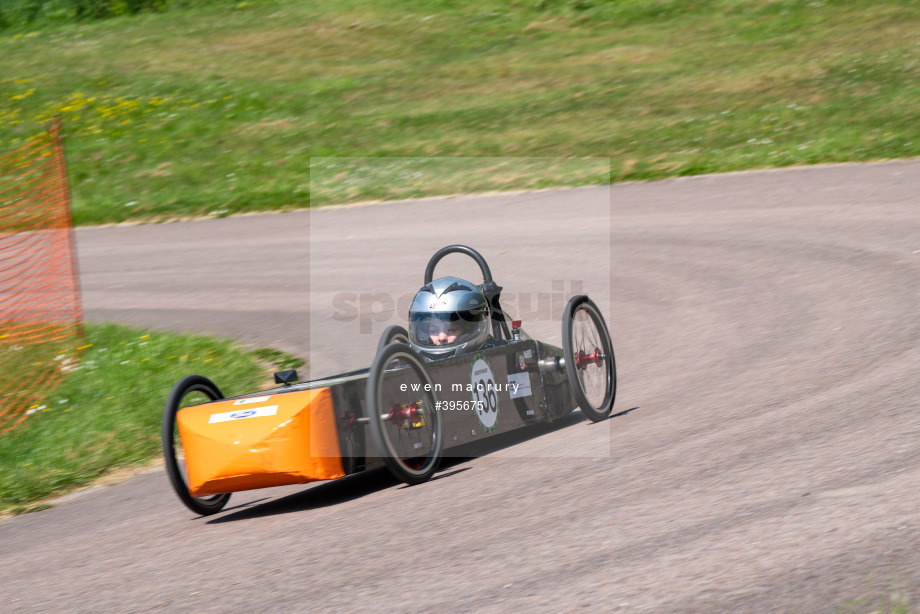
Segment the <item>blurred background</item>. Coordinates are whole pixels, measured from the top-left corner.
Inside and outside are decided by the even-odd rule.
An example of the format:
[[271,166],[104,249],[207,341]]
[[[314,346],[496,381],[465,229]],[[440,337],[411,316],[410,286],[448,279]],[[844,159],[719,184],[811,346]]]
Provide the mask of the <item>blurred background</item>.
[[[336,0],[3,0],[0,13],[0,151],[16,148],[61,114],[67,141],[77,224],[209,216],[325,204],[486,191],[580,185],[767,167],[914,156],[920,152],[918,32],[920,5],[912,0],[475,0]],[[421,169],[398,159],[422,157],[570,157],[547,174],[545,168],[488,169],[488,164],[412,179]],[[393,157],[368,169],[341,168],[311,182],[311,157]],[[577,158],[609,158],[607,178]]]

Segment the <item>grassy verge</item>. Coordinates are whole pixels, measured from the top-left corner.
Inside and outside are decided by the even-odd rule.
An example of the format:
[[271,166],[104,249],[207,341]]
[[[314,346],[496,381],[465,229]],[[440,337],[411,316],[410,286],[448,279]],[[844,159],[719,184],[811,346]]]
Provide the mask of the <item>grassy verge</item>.
[[222,2],[230,7],[236,4],[236,0],[3,0],[0,4],[0,30],[27,27],[38,27],[63,23],[84,22],[140,13],[161,12],[185,8],[194,4]]
[[[78,224],[276,209],[376,198],[382,187],[327,186],[311,195],[311,157],[608,157],[613,181],[790,165],[917,156],[920,152],[920,4],[909,0],[703,0],[691,3],[678,0],[476,0],[343,0],[336,2],[249,0],[86,23],[9,30],[0,35],[0,151],[18,146],[56,113],[64,117]],[[478,171],[445,185],[436,175],[421,186],[400,175],[397,163],[393,174],[405,187],[385,192],[390,198],[509,187]],[[561,167],[519,175],[513,188],[596,182]]]
[[199,373],[212,379],[226,396],[256,390],[265,385],[265,371],[259,362],[266,359],[274,363],[293,364],[290,357],[277,352],[261,358],[230,343],[202,337],[144,332],[113,325],[89,325],[87,331],[89,347],[83,351],[81,362],[20,426],[0,438],[0,512],[15,513],[35,510],[34,503],[53,494],[86,484],[114,469],[145,464],[160,453],[159,427],[165,398],[174,383],[184,375]]
[[902,581],[892,579],[886,584],[880,584],[872,573],[867,579],[867,587],[863,596],[846,602],[835,610],[840,614],[915,614],[920,612],[920,608],[911,599],[910,592]]

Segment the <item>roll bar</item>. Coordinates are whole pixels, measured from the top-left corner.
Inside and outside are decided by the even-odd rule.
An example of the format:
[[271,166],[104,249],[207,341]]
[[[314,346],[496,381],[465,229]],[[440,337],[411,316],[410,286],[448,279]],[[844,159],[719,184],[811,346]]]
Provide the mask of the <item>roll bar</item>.
[[429,261],[425,271],[424,283],[425,287],[432,282],[435,268],[442,258],[451,253],[460,253],[468,255],[478,264],[483,277],[483,283],[477,286],[489,302],[491,307],[493,336],[498,339],[511,339],[511,333],[504,313],[500,305],[500,296],[502,288],[495,283],[492,277],[491,271],[484,257],[477,251],[467,246],[457,244],[447,246],[437,251]]

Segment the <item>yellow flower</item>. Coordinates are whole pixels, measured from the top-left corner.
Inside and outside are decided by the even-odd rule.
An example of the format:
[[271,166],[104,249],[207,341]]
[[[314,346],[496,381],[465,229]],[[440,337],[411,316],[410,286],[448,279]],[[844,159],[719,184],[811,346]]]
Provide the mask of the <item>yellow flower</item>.
[[35,92],[35,88],[32,88],[27,91],[21,94],[12,96],[10,100],[21,100],[31,95]]

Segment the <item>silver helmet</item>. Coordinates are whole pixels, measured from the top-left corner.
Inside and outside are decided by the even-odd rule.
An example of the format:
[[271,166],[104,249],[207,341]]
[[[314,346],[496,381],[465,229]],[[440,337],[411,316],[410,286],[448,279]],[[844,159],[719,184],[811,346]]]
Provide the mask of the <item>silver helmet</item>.
[[410,346],[428,355],[443,358],[481,347],[489,337],[490,327],[490,313],[488,301],[474,284],[454,277],[443,277],[428,284],[417,293],[409,309],[409,329]]

